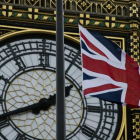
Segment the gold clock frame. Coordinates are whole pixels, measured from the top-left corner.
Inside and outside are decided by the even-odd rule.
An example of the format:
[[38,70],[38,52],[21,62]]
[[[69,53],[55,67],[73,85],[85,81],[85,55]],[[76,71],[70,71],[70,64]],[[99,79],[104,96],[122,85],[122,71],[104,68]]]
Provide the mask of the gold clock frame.
[[[9,28],[9,27],[16,30],[17,29],[19,28],[20,30],[21,31],[12,32],[5,34],[4,33],[1,37],[0,35],[0,41],[5,41],[3,40],[8,39],[12,37],[17,37],[15,36],[31,33],[39,33],[46,34],[55,35],[56,33],[56,31],[48,30],[35,29],[31,28],[27,28],[18,27],[8,26],[2,25],[2,27]],[[128,140],[127,139],[127,120],[126,107],[124,106],[122,106],[122,120],[120,128],[120,130],[116,139],[117,140],[124,140],[122,137],[123,131],[125,132],[125,140]],[[66,38],[80,45],[79,33],[78,35],[78,33],[64,32],[64,38]],[[125,38],[118,37],[114,37],[106,36],[108,38],[113,40],[113,39],[121,41],[122,46],[120,46],[125,52]]]

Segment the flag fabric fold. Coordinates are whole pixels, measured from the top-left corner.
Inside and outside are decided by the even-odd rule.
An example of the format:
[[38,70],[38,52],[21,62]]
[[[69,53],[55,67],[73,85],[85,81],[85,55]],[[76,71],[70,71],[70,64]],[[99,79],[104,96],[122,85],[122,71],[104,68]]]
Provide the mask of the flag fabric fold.
[[92,96],[105,100],[117,103],[122,103],[123,105],[127,105],[133,107],[139,107],[140,105],[140,68],[136,62],[126,53],[116,44],[110,40],[99,34],[86,29],[79,25],[79,29],[81,46],[82,63],[83,81],[83,94]]

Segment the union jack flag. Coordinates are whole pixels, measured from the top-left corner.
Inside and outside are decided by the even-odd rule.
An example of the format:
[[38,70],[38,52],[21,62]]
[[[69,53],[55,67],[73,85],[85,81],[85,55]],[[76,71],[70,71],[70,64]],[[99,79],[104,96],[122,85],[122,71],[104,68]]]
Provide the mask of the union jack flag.
[[82,65],[83,79],[83,91],[84,95],[89,95],[94,96],[101,99],[117,103],[121,103],[132,107],[140,106],[140,70],[138,64],[126,53],[118,46],[115,43],[99,34],[86,29],[79,25],[80,38],[81,44]]

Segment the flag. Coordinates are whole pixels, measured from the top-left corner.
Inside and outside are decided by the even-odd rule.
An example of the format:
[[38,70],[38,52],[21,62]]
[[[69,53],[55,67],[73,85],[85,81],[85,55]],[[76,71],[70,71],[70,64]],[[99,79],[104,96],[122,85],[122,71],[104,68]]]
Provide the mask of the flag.
[[80,39],[81,47],[82,65],[83,81],[83,94],[92,96],[108,101],[118,103],[122,103],[123,105],[127,105],[133,107],[140,106],[140,72],[139,65],[126,53],[116,44],[110,40],[99,34],[89,30],[87,30],[80,25],[79,26]]

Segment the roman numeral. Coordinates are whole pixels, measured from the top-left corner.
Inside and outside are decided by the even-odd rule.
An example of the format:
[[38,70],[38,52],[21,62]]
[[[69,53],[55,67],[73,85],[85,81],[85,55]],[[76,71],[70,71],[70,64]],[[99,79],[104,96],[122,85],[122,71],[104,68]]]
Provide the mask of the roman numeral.
[[96,106],[92,106],[88,105],[87,108],[88,113],[89,112],[100,113],[101,111],[101,107]]
[[0,80],[2,80],[6,83],[8,83],[9,82],[7,78],[6,78],[2,75],[1,77],[0,75]]
[[16,64],[19,68],[21,70],[25,68],[26,66],[21,58],[22,57],[17,57],[13,60],[15,60]]
[[19,47],[17,46],[18,47],[13,49],[10,45],[11,44],[7,44],[7,45],[10,50],[10,51],[7,52],[10,53],[11,52],[14,57],[14,62],[15,60],[16,64],[19,68],[19,70],[24,70],[24,69],[26,66],[20,56],[17,56],[15,52],[13,51],[19,50],[17,48]]
[[25,140],[27,139],[23,136],[24,135],[18,134],[15,139],[16,140]]
[[1,105],[4,100],[2,99],[2,95],[0,95],[0,103]]
[[[70,55],[73,55],[73,57],[72,57],[73,58],[71,64],[68,67],[65,72],[67,74],[70,69],[73,66],[73,63],[75,63],[76,59],[78,59],[79,56],[79,53],[80,53],[79,51],[74,55],[74,53],[71,52],[68,57],[71,57]],[[74,58],[73,57],[74,57]],[[79,65],[80,65],[80,64]]]
[[43,66],[50,66],[49,63],[49,54],[40,54],[40,59],[39,57],[40,62],[40,65]]
[[40,63],[40,65],[43,66],[49,66],[49,54],[46,54],[46,47],[48,50],[50,46],[48,45],[46,45],[46,39],[43,39],[42,42],[43,44],[38,46],[41,48],[42,48],[42,54],[40,54],[40,59],[39,57]]
[[82,133],[89,137],[92,137],[95,132],[94,130],[89,127],[85,125],[83,125],[82,129]]
[[9,126],[9,124],[7,120],[8,119],[0,119],[0,129],[2,129],[8,126]]
[[45,65],[48,66],[49,66],[49,55],[47,53],[45,56]]

